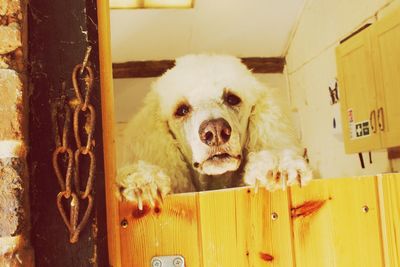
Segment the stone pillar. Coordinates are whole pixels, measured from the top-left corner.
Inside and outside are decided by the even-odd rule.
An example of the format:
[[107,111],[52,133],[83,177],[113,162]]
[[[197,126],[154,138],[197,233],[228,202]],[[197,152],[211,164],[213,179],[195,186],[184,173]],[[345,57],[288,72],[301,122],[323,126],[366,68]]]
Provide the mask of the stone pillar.
[[0,266],[34,266],[33,251],[29,243],[29,219],[28,190],[26,154],[27,150],[26,113],[25,97],[27,93],[26,70],[26,21],[25,17],[26,3],[21,0],[0,0]]

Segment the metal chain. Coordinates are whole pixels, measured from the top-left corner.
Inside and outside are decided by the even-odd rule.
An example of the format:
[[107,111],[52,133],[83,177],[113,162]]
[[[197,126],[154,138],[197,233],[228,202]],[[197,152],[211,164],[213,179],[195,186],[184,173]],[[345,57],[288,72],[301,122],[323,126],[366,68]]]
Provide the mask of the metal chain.
[[[55,174],[61,189],[57,196],[57,206],[64,222],[67,227],[70,234],[70,242],[74,243],[78,241],[80,233],[87,223],[91,212],[93,208],[93,197],[92,195],[96,162],[95,154],[93,152],[94,142],[93,137],[95,126],[95,111],[94,107],[90,102],[90,97],[93,85],[93,72],[91,68],[84,63],[75,66],[72,73],[72,82],[75,92],[76,98],[78,102],[74,110],[72,123],[76,148],[74,153],[68,142],[71,124],[71,111],[68,105],[64,103],[64,120],[62,134],[60,135],[58,121],[62,116],[57,108],[53,114],[53,122],[56,132],[55,139],[56,147],[53,153],[52,162]],[[84,190],[81,190],[81,177],[80,162],[82,157],[87,157],[89,161],[89,169]],[[66,160],[66,172],[64,177],[62,173],[59,164],[59,158],[63,153]],[[87,74],[84,76],[85,94],[82,98],[79,80],[79,76],[83,74],[86,69]],[[87,206],[80,221],[79,220],[79,213],[83,200],[87,200]],[[69,200],[69,214],[68,216],[63,201]],[[83,112],[85,120],[85,125],[80,126],[80,118]],[[80,135],[86,135],[86,142],[83,147]],[[74,190],[71,187],[73,176]]]

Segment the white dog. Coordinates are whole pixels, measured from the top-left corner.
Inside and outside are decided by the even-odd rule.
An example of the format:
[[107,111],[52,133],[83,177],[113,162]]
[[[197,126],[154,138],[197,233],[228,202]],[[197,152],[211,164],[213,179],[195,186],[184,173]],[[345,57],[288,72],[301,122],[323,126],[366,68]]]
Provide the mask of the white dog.
[[147,201],[153,206],[156,199],[170,193],[198,191],[246,185],[261,185],[273,190],[297,183],[304,184],[312,178],[312,174],[305,161],[300,155],[301,151],[294,131],[283,109],[278,103],[272,89],[264,87],[238,59],[230,56],[212,55],[189,55],[176,60],[176,65],[157,80],[147,97],[143,108],[128,124],[124,137],[124,166],[119,170],[117,181],[122,196],[129,201],[137,201],[142,208],[142,201]]

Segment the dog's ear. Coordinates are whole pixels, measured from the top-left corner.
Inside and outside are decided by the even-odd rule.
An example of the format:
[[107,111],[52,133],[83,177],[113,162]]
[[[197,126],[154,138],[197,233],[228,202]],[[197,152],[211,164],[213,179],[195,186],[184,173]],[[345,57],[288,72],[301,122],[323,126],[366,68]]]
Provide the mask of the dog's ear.
[[175,140],[170,131],[167,122],[163,120],[161,115],[159,98],[157,92],[151,91],[147,96],[145,100],[144,105],[141,109],[128,124],[124,132],[122,143],[123,147],[122,164],[131,164],[141,160],[161,168],[171,178],[172,188],[187,188],[190,181],[190,172],[186,163],[183,158],[183,156],[179,150]]
[[246,147],[248,152],[254,152],[262,150],[274,150],[279,151],[285,149],[297,150],[299,147],[299,143],[291,121],[288,115],[288,110],[277,95],[275,89],[263,88],[257,101],[253,107],[250,115],[248,127],[248,138]]

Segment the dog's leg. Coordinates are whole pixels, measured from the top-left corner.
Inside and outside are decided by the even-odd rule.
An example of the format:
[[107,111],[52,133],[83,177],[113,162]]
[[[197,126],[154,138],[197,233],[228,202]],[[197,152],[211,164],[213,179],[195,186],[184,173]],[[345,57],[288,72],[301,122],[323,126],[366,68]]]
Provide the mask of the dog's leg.
[[153,208],[156,204],[157,200],[162,200],[163,197],[171,192],[171,179],[163,172],[161,168],[143,161],[138,161],[137,163],[125,166],[118,171],[117,180],[118,190],[120,199],[122,197],[129,201],[136,202],[140,211],[143,207],[143,203],[148,202]]
[[245,167],[244,182],[245,184],[253,186],[258,185],[264,186],[271,191],[282,188],[283,189],[288,185],[298,184],[305,185],[308,181],[312,179],[312,173],[304,159],[291,150],[286,150],[279,152],[273,152],[265,150],[262,151],[249,153],[248,157],[248,161]]

